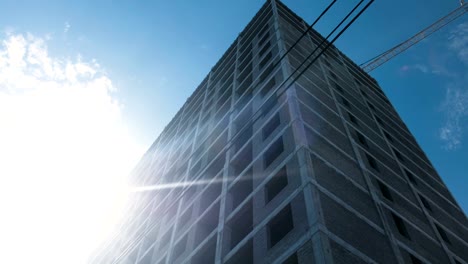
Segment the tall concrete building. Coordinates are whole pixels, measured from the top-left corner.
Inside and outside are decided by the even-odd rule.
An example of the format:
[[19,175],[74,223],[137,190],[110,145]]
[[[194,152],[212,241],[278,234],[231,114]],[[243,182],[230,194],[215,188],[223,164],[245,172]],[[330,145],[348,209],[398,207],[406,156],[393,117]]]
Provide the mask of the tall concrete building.
[[221,263],[451,263],[468,263],[468,220],[436,171],[375,80],[333,46],[329,49],[299,77],[299,72],[292,74],[306,57],[324,38],[312,29],[283,59],[279,60],[309,26],[279,1],[267,1],[218,62],[149,149],[131,176],[134,185],[155,187],[151,190],[133,194],[128,214],[117,236],[98,253],[91,263],[119,263],[140,264],[187,263],[198,264]]

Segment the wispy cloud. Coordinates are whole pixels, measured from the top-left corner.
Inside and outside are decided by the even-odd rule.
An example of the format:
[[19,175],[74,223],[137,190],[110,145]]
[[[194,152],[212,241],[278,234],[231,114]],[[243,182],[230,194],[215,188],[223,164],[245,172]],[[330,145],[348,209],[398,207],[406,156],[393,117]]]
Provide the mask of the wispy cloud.
[[69,22],[65,22],[64,29],[64,33],[66,33],[70,30],[71,26]]
[[462,140],[466,127],[466,123],[468,115],[468,89],[463,89],[458,85],[452,85],[447,88],[445,98],[442,104],[442,108],[445,114],[445,120],[444,125],[440,128],[439,135],[441,139],[444,143],[444,148],[448,150],[454,150],[459,148],[462,144]]
[[444,148],[448,150],[453,150],[461,148],[465,132],[468,127],[468,58],[468,22],[466,22],[461,24],[457,25],[455,29],[451,31],[449,38],[448,47],[449,51],[454,53],[459,61],[459,65],[463,70],[461,74],[453,74],[453,78],[449,82],[446,87],[446,93],[445,98],[441,106],[442,111],[445,113],[445,121],[439,132],[440,139],[444,142]]
[[449,48],[456,53],[459,59],[464,63],[468,65],[468,22],[464,22],[466,23],[459,24],[454,30],[453,29],[449,38],[450,42],[449,44]]
[[421,64],[416,64],[412,65],[405,65],[400,68],[400,71],[403,72],[415,71],[419,71],[423,73],[429,73],[429,67],[427,65]]
[[0,263],[63,263],[63,258],[72,263],[85,263],[88,254],[115,220],[116,211],[108,209],[114,206],[113,201],[121,198],[119,190],[126,173],[140,156],[141,149],[128,133],[122,118],[122,105],[116,98],[116,88],[111,79],[95,60],[88,61],[78,56],[73,59],[59,58],[49,55],[47,38],[9,32],[0,42],[0,205],[2,216],[0,247],[4,249],[0,257]]

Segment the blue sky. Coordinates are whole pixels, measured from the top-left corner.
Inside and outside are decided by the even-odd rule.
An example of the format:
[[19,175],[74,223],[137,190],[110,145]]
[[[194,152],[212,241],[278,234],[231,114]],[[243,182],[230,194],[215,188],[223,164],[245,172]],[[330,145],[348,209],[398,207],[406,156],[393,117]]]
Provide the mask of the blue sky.
[[[0,4],[0,40],[4,42],[12,36],[25,36],[26,41],[40,38],[45,44],[48,58],[54,59],[65,68],[69,61],[79,69],[80,62],[92,68],[92,73],[80,72],[90,78],[90,82],[96,80],[95,71],[113,83],[106,92],[107,107],[114,109],[109,101],[116,102],[118,115],[135,148],[138,155],[149,146],[261,6],[264,1],[254,0],[221,1],[215,0],[181,1],[58,1],[21,1],[3,0]],[[464,210],[468,212],[468,176],[466,170],[468,154],[468,18],[466,15],[376,70],[372,74],[378,81]],[[337,41],[336,46],[358,64],[395,45],[422,29],[458,6],[458,0],[442,0],[412,1],[397,0],[393,1],[376,1],[364,15]],[[330,1],[284,0],[285,4],[310,23]],[[315,29],[325,35],[336,23],[357,1],[347,1],[341,0]]]

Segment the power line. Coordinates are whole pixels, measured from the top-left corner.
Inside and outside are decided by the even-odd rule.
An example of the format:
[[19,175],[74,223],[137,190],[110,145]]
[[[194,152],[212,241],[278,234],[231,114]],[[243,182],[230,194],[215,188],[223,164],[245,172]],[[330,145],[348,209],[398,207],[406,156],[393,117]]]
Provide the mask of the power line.
[[[336,2],[338,0],[333,0],[327,7],[315,20],[302,34],[295,42],[279,59],[272,67],[273,68],[275,68],[287,55],[302,39],[303,37],[307,35],[307,34],[313,27],[329,10]],[[256,86],[254,89],[257,88]],[[363,0],[361,0],[362,3]],[[259,85],[258,83],[257,86]]]
[[[361,0],[340,22],[319,44],[303,61],[295,70],[292,74],[289,75],[287,79],[284,80],[280,85],[280,87],[290,79],[310,58],[326,41],[329,37],[331,37],[335,32],[349,17],[364,1],[365,0]],[[324,52],[322,49],[322,52],[315,58],[317,58]],[[329,43],[329,45],[325,47],[327,50],[330,45]],[[293,83],[294,83],[296,79],[292,82]],[[341,34],[343,32],[340,32],[340,36]],[[286,89],[290,87],[289,85]],[[312,62],[315,61],[314,59]],[[308,68],[307,66],[306,69]]]
[[[232,142],[252,123],[258,120],[261,115],[255,116],[261,112],[262,108],[269,100],[272,96],[280,97],[288,88],[294,84],[297,79],[301,77],[304,73],[333,43],[354,23],[356,19],[362,15],[362,13],[376,0],[371,0],[345,27],[345,28],[340,31],[336,37],[324,47],[322,51],[311,61],[287,87],[278,94],[275,94],[275,92],[279,91],[286,82],[300,68],[317,50],[327,39],[329,37],[336,31],[337,27],[323,40],[317,48],[312,51],[309,55],[293,73],[288,76],[288,78],[279,85],[270,96],[252,115],[252,116],[249,120],[245,122],[244,126],[233,136],[227,144],[228,148],[232,146]],[[348,15],[338,24],[340,25],[352,14],[363,1],[359,2],[354,9],[348,13]]]

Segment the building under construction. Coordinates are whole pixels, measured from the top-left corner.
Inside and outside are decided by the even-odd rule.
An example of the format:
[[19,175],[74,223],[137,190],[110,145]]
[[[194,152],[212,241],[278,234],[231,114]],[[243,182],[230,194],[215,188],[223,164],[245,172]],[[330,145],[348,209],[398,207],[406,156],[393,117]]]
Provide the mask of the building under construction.
[[317,51],[326,50],[319,56],[307,58],[311,51],[328,42],[305,22],[280,2],[272,0],[264,5],[221,58],[149,149],[131,176],[133,185],[148,186],[147,190],[135,193],[127,217],[116,235],[91,262],[141,264],[186,263],[198,264],[219,263],[451,263],[468,263],[468,220],[434,168],[375,80],[332,45]]

